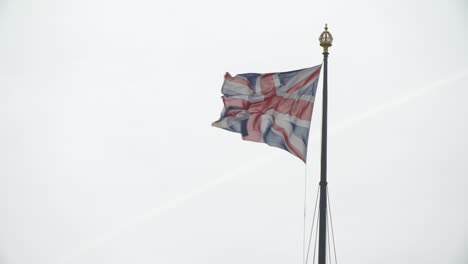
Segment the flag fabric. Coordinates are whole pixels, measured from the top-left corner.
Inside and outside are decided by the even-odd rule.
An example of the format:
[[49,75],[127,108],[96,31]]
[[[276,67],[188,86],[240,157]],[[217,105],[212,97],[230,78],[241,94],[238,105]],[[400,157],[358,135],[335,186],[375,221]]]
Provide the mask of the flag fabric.
[[248,141],[261,142],[286,150],[306,162],[308,138],[311,118],[321,65],[288,72],[269,73],[263,74],[253,73],[239,74],[233,77],[227,72],[222,88],[224,107],[220,119],[214,122],[213,126],[225,129],[234,132],[241,133],[243,139]]

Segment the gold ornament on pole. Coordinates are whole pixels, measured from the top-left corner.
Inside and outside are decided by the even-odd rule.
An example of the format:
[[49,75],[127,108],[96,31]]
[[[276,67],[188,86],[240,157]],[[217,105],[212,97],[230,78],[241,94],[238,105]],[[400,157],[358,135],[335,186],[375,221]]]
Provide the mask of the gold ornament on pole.
[[333,38],[331,34],[328,30],[328,27],[326,23],[325,26],[325,31],[321,33],[320,38],[319,36],[320,46],[324,47],[323,48],[323,52],[324,54],[327,53],[328,55],[328,48],[332,46]]

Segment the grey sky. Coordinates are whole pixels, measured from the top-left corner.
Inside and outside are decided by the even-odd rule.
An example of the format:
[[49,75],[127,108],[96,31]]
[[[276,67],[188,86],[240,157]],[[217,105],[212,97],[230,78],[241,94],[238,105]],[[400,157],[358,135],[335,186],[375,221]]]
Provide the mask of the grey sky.
[[[468,3],[464,1],[273,1],[257,0],[215,1],[211,0],[166,2],[89,0],[77,1],[6,1],[0,3],[0,264],[116,263],[205,264],[302,263],[304,165],[299,159],[280,149],[241,140],[239,135],[211,127],[210,123],[218,118],[222,107],[220,90],[224,73],[263,72],[292,70],[320,64],[322,57],[317,39],[326,21],[335,39],[329,58],[329,181],[339,263],[445,263],[468,264],[468,131],[466,99],[468,95]],[[310,212],[319,173],[321,97],[321,83],[312,120],[307,169]]]

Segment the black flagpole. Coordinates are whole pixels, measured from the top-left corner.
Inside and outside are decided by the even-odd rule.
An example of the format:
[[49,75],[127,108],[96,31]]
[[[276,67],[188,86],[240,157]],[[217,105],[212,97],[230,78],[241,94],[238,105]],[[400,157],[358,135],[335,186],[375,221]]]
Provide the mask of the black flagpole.
[[323,105],[322,128],[321,158],[321,167],[320,190],[319,215],[319,239],[318,260],[318,264],[326,264],[326,242],[327,232],[326,228],[327,218],[327,114],[328,94],[327,83],[328,49],[332,44],[333,39],[331,34],[328,31],[327,25],[325,25],[325,31],[319,36],[320,44],[323,48],[324,61],[323,62]]

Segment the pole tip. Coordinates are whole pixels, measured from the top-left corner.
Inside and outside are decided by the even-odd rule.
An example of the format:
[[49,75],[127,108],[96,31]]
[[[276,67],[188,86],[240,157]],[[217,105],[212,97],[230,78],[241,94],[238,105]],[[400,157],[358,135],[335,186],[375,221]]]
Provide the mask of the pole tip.
[[328,30],[328,25],[326,22],[324,30],[321,34],[319,38],[320,44],[320,46],[322,46],[324,50],[323,53],[328,53],[328,48],[332,46],[333,38],[331,34]]

